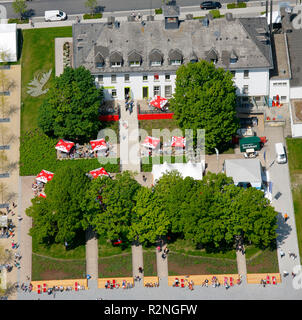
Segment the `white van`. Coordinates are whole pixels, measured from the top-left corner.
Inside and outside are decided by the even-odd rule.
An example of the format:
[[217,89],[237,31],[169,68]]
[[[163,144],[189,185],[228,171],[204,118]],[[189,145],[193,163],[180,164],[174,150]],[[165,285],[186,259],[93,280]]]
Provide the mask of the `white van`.
[[67,18],[67,14],[64,12],[60,10],[52,10],[50,11],[45,11],[45,21],[55,21],[66,20]]
[[282,143],[276,143],[275,146],[276,155],[277,163],[286,163],[287,161],[286,152],[285,154],[285,149]]

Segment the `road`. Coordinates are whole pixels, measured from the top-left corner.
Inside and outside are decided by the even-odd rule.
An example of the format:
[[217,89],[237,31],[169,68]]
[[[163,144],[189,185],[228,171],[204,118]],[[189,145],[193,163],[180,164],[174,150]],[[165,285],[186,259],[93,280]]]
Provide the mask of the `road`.
[[[44,10],[50,10],[59,9],[65,12],[69,15],[82,14],[90,11],[85,7],[86,0],[35,0],[31,1],[27,1],[28,15],[39,17],[44,16]],[[162,0],[129,0],[125,1],[117,0],[102,0],[98,2],[101,4],[98,8],[99,11],[110,12],[122,11],[145,10],[159,8],[162,4]],[[6,7],[8,18],[18,18],[18,15],[13,11],[11,3],[14,0],[0,0],[0,4],[4,5]],[[184,7],[188,7],[193,6],[198,7],[202,1],[200,0],[178,0],[177,2],[179,6]],[[221,0],[220,3],[229,3],[234,2],[234,0]]]

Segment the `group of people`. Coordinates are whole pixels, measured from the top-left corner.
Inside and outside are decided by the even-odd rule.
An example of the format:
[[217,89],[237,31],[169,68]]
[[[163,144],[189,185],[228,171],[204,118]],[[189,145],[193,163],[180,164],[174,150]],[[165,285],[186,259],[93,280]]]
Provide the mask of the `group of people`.
[[120,287],[123,289],[128,289],[133,288],[133,284],[129,282],[128,283],[125,279],[124,281],[123,279],[121,287],[120,284],[119,283],[113,284],[112,282],[108,282],[105,284],[105,288],[108,289],[120,288]]
[[40,193],[43,192],[44,188],[44,186],[45,186],[43,182],[37,181],[36,183],[32,183],[32,189],[34,193],[35,197],[36,196]]
[[131,16],[135,18],[136,21],[142,21],[143,15],[141,13],[137,13],[137,15],[134,11],[133,13],[132,11]]
[[[169,252],[169,250],[167,247],[163,250],[162,257],[164,259],[165,259]],[[160,243],[157,247],[158,252],[162,252],[162,248],[163,242],[160,242]]]
[[125,110],[127,111],[129,110],[130,115],[132,114],[134,105],[134,101],[130,99],[129,95],[127,94],[125,97]]
[[[288,251],[289,258],[296,259],[297,257],[297,255],[296,254],[291,252],[292,251]],[[282,259],[285,255],[284,251],[281,249],[280,248],[279,254],[280,252],[280,256]]]
[[145,287],[159,287],[159,283],[157,282],[153,282],[155,283],[147,283],[146,282]]

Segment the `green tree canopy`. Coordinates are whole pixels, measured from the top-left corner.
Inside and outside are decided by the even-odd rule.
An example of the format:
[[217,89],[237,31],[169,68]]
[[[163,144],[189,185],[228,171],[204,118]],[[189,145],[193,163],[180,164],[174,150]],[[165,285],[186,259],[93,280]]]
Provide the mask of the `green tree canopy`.
[[32,206],[27,209],[27,214],[33,218],[34,226],[30,231],[30,235],[35,235],[40,243],[45,243],[50,244],[54,242],[59,243],[63,243],[66,241],[70,244],[75,240],[77,233],[82,232],[87,229],[88,225],[85,210],[80,208],[84,200],[85,202],[86,190],[88,189],[90,181],[85,172],[78,168],[62,168],[57,170],[52,180],[46,184],[45,190],[46,198],[36,198],[32,200]]
[[16,0],[12,3],[12,7],[15,13],[20,14],[20,19],[23,19],[23,16],[27,8],[27,5],[25,0]]
[[91,15],[93,15],[96,9],[97,5],[97,0],[86,0],[85,5],[85,7],[89,8],[90,10]]
[[84,142],[89,139],[96,138],[100,125],[100,121],[98,117],[99,113],[99,108],[101,104],[103,96],[103,92],[101,88],[97,89],[92,76],[89,71],[82,67],[75,69],[67,67],[61,75],[55,78],[53,86],[50,89],[47,96],[39,109],[38,116],[38,125],[47,135],[57,137]]
[[115,179],[105,178],[107,177],[98,178],[93,181],[89,190],[87,190],[85,206],[89,211],[90,221],[93,227],[99,235],[111,240],[122,239],[125,241],[128,239],[129,228],[132,222],[135,203],[135,198],[136,194],[141,187],[129,172],[126,171],[116,175]]
[[236,89],[233,82],[231,73],[221,68],[216,68],[213,63],[209,63],[205,60],[195,63],[189,63],[178,68],[176,74],[176,86],[174,95],[170,102],[170,106],[181,129],[205,129],[205,146],[207,152],[214,152],[215,147],[222,151],[225,148],[238,128],[238,120],[236,116]]
[[157,198],[150,188],[142,187],[137,193],[135,198],[136,204],[134,208],[135,213],[133,216],[132,222],[130,226],[130,231],[128,235],[129,240],[131,241],[138,238],[140,243],[150,244],[154,244],[156,240],[167,234],[169,229],[170,221],[168,216],[164,210],[160,206]]

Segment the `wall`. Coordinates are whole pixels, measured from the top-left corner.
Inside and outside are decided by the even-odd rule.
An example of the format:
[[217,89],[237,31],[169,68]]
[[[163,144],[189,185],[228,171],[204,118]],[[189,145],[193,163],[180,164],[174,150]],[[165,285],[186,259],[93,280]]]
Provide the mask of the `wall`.
[[302,87],[291,87],[290,90],[290,99],[302,99]]
[[[169,85],[172,86],[172,94],[175,89],[175,81],[176,75],[175,73],[167,72],[132,73],[128,73],[130,76],[129,81],[125,81],[125,73],[120,73],[116,73],[116,82],[114,83],[111,82],[111,74],[107,75],[103,75],[103,83],[99,82],[97,77],[95,77],[95,81],[98,86],[102,85],[104,88],[104,96],[105,100],[114,100],[112,99],[123,100],[124,98],[124,87],[131,87],[132,94],[134,99],[143,99],[143,87],[148,87],[148,97],[151,98],[154,96],[153,91],[154,86],[160,86],[160,95],[165,97],[165,86]],[[117,94],[115,98],[111,97],[112,89],[116,89]],[[165,74],[170,74],[170,80],[165,80]],[[143,81],[143,75],[148,75],[148,81]],[[154,74],[158,74],[159,78],[158,80],[154,80]]]
[[249,70],[249,77],[246,79],[244,79],[244,70],[237,70],[234,79],[234,81],[237,88],[236,94],[240,96],[244,96],[246,95],[242,93],[243,91],[243,87],[244,85],[248,85],[248,96],[268,96],[269,94],[269,70],[267,69],[262,69],[258,70],[252,70],[254,71]]
[[[289,101],[290,93],[290,89],[289,80],[270,80],[270,91],[269,96],[272,100],[274,98],[272,97],[279,95],[281,103],[288,103]],[[281,100],[282,95],[283,96],[286,96],[286,100]]]

